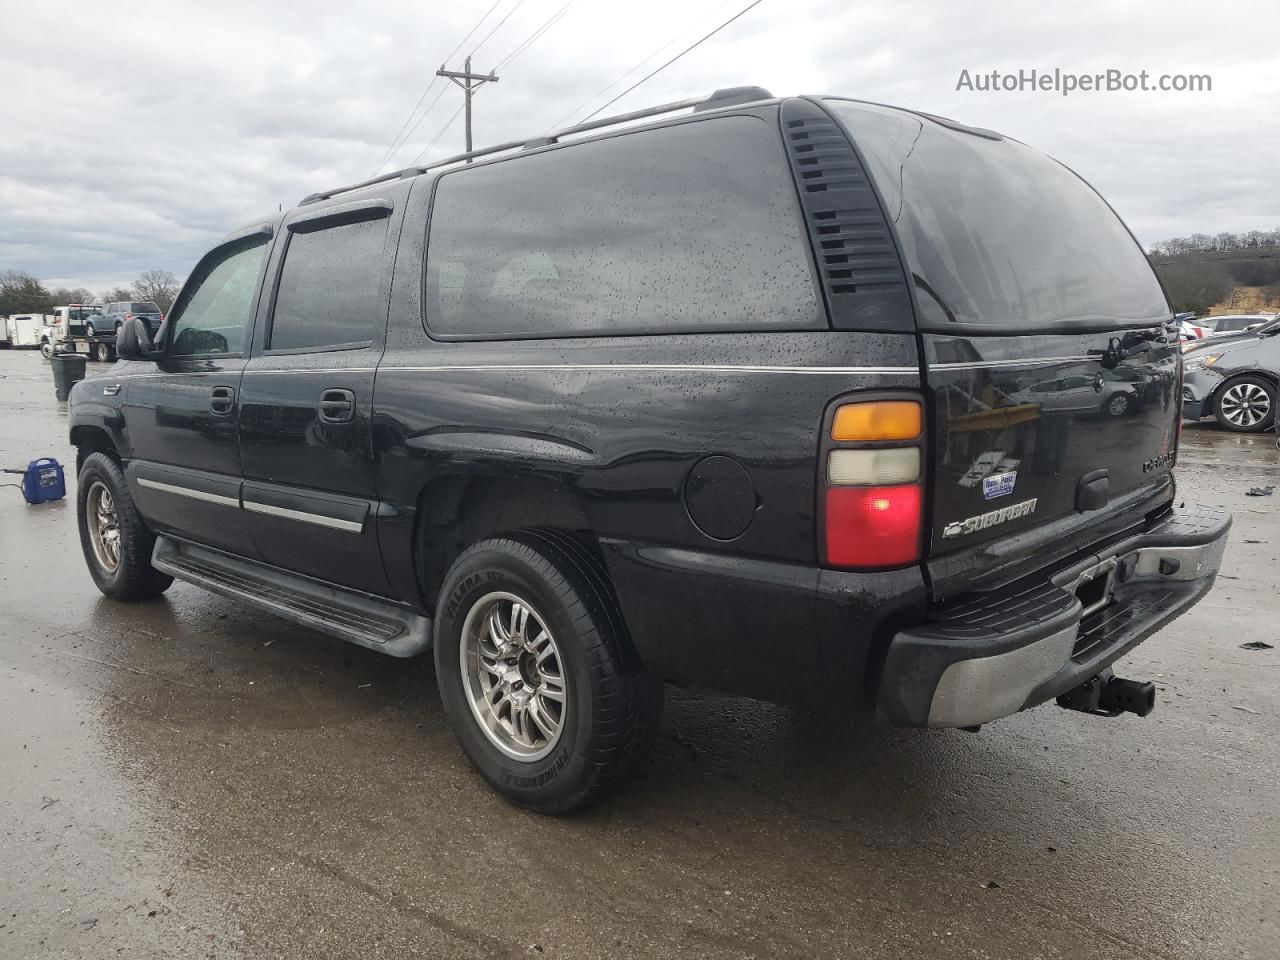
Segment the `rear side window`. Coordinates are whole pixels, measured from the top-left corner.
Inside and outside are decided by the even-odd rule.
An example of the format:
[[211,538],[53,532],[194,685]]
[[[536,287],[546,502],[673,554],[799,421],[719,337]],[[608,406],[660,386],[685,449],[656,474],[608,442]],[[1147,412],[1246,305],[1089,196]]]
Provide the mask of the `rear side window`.
[[291,231],[279,279],[267,349],[276,350],[367,345],[385,319],[385,312],[378,305],[388,218],[384,216],[336,224],[326,221]]
[[426,321],[433,334],[459,338],[516,338],[826,327],[816,294],[792,180],[776,129],[756,117],[729,117],[643,131],[445,174],[437,184],[431,219],[426,268]]
[[895,224],[913,278],[923,327],[942,330],[955,322],[1043,330],[1068,322],[1100,325],[1166,321],[1172,312],[1145,255],[1119,218],[1092,188],[1062,164],[1016,141],[991,139],[951,129],[908,113],[849,101],[829,100],[828,104],[865,156],[884,201],[886,217]]
[[171,312],[171,351],[174,355],[235,354],[242,352],[267,248],[266,237],[255,237],[250,241],[235,243],[214,252],[201,262]]

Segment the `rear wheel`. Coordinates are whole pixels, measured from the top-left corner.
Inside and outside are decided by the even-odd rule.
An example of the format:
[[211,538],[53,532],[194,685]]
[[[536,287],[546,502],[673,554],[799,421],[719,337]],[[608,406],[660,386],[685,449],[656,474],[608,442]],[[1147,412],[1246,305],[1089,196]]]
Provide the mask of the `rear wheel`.
[[110,345],[105,342],[100,342],[94,346],[95,359],[101,362],[109,362],[111,358],[111,352]]
[[545,813],[566,813],[586,805],[628,780],[652,745],[661,709],[662,683],[642,667],[630,645],[600,560],[584,545],[559,532],[537,531],[483,541],[467,549],[450,568],[440,595],[434,645],[437,679],[446,713],[466,754],[483,777],[507,799]]
[[1237,432],[1261,432],[1270,428],[1274,422],[1275,414],[1276,393],[1274,385],[1264,378],[1251,375],[1237,378],[1229,381],[1219,389],[1214,402],[1215,417],[1224,428]]
[[105,453],[95,452],[86,457],[79,473],[77,502],[78,524],[83,553],[92,578],[103,594],[118,600],[137,600],[158,596],[172,584],[172,578],[155,569],[150,562],[156,537],[146,526],[136,508],[119,465]]

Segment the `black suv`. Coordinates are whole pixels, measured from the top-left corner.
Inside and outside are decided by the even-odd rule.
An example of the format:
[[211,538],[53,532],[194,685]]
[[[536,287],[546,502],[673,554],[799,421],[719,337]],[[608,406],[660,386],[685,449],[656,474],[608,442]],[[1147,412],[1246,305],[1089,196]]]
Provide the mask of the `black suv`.
[[[1104,201],[1067,168],[1011,139],[929,115],[838,98],[775,98],[759,88],[736,88],[312,195],[288,213],[231,235],[198,262],[154,350],[126,324],[117,368],[73,390],[83,551],[98,587],[121,600],[156,596],[177,577],[394,657],[433,652],[443,705],[468,756],[496,789],[540,811],[569,811],[623,780],[647,752],[668,680],[838,712],[874,711],[897,725],[970,728],[1052,699],[1090,713],[1149,712],[1154,688],[1112,676],[1110,664],[1211,589],[1230,517],[1174,498],[1180,355],[1170,307],[1138,244]],[[1112,379],[1142,399],[1115,416],[1102,401]],[[1056,398],[1052,384],[1095,391],[1096,401]]]
[[108,302],[101,315],[90,318],[87,322],[86,334],[90,336],[118,334],[124,322],[135,316],[141,318],[146,322],[149,335],[154,338],[163,320],[162,312],[156,303],[145,301]]

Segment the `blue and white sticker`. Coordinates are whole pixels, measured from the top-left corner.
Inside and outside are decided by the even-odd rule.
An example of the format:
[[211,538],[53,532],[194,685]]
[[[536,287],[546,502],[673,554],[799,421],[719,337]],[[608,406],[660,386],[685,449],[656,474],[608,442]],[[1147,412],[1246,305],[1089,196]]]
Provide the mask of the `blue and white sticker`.
[[991,475],[983,478],[983,494],[985,499],[989,500],[1008,495],[1012,493],[1016,484],[1017,474],[1016,470]]

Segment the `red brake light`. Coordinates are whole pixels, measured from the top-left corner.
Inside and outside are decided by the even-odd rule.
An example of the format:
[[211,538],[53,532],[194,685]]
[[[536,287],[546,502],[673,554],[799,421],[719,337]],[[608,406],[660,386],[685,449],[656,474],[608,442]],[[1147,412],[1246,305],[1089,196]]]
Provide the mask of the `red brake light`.
[[882,395],[876,399],[850,399],[831,410],[822,446],[824,491],[824,564],[831,567],[866,569],[900,567],[919,562],[923,524],[924,409],[918,398],[902,395],[889,400]]
[[919,484],[875,487],[831,486],[826,490],[826,552],[828,565],[843,567],[889,567],[906,565],[918,560],[921,529],[922,496]]

